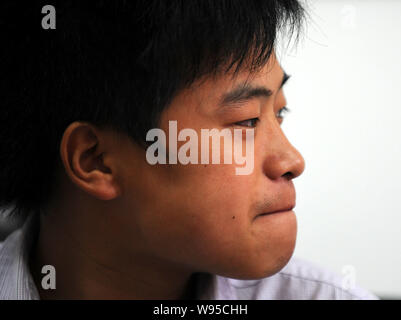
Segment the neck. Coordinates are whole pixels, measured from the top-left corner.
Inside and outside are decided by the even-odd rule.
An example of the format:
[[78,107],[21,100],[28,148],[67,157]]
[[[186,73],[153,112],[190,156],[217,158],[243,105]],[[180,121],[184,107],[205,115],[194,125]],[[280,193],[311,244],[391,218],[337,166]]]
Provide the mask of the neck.
[[[55,213],[51,216],[46,215],[41,217],[39,236],[31,257],[30,263],[33,277],[39,292],[41,299],[160,299],[164,300],[179,299],[194,299],[196,284],[195,274],[177,266],[153,257],[146,256],[142,253],[122,252],[117,245],[114,249],[112,239],[105,239],[108,234],[98,235],[90,235],[90,228],[71,228],[70,223],[61,223],[62,219],[54,219],[59,216]],[[56,275],[56,289],[43,290],[41,283],[44,276],[41,272],[44,265],[51,265],[55,267]],[[104,241],[96,241],[101,238]]]

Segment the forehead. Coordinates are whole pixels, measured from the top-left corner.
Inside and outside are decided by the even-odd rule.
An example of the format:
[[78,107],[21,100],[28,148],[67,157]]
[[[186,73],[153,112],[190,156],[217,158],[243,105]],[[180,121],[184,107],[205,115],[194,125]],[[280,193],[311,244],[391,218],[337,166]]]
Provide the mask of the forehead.
[[228,92],[240,84],[248,83],[257,86],[265,87],[273,92],[273,95],[280,88],[284,73],[282,68],[275,55],[273,53],[267,64],[259,70],[252,72],[246,69],[242,70],[236,74],[233,72],[223,74],[213,77],[212,76],[201,79],[197,81],[188,88],[181,91],[177,96],[175,100],[181,101],[181,103],[191,104],[194,103],[200,106],[207,104],[210,105],[214,105],[218,103],[224,93]]
[[222,96],[240,84],[246,82],[254,86],[265,87],[273,92],[274,96],[280,87],[283,78],[284,72],[274,53],[273,53],[267,63],[261,68],[255,72],[251,72],[245,68],[236,74],[232,72],[215,76],[206,77],[195,82],[188,88],[182,89],[173,99],[170,104],[163,112],[161,117],[161,121],[182,119],[180,120],[194,121],[194,114],[202,118],[209,118],[211,113],[214,112],[221,101]]

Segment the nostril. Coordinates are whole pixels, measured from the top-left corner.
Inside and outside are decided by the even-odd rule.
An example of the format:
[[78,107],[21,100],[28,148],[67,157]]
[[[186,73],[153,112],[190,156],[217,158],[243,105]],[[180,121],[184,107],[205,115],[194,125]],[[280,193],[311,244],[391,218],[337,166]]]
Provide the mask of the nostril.
[[293,179],[294,177],[293,173],[291,172],[287,172],[281,176],[283,176],[283,177],[289,180]]

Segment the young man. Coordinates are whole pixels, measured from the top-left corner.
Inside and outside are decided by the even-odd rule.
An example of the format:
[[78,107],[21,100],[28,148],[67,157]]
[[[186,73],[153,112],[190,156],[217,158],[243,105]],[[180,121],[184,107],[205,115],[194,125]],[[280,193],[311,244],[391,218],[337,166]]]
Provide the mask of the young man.
[[[0,199],[3,206],[14,206],[16,212],[26,213],[28,217],[23,227],[9,236],[0,248],[0,299],[351,299],[376,298],[361,288],[341,288],[341,278],[301,260],[291,259],[296,240],[295,192],[292,180],[304,171],[304,159],[286,138],[280,127],[286,107],[283,87],[288,77],[278,62],[274,48],[280,30],[297,31],[303,22],[304,11],[296,0],[270,1],[215,0],[189,1],[98,1],[87,4],[64,0],[53,2],[56,29],[43,29],[40,25],[41,2],[18,9],[19,19],[2,13],[2,39],[6,46],[0,60],[7,82],[2,89],[1,156]],[[245,174],[237,174],[243,162],[195,161],[183,164],[182,159],[209,159],[217,148],[221,155],[232,147],[237,155],[252,150],[245,160],[252,168]],[[216,148],[200,139],[205,129],[239,133],[239,140],[226,140]],[[165,150],[162,135],[158,136],[159,147],[155,151],[151,131],[157,128],[165,135]],[[190,148],[179,151],[189,140],[179,138],[184,129],[190,129],[192,136]],[[153,159],[163,159],[150,164],[149,150],[154,150]],[[10,3],[7,12],[14,12],[15,6]]]

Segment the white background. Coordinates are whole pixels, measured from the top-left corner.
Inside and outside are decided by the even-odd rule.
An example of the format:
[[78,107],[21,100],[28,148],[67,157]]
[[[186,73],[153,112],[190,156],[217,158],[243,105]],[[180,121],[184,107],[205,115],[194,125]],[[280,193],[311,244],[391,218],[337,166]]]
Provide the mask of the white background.
[[280,61],[283,67],[292,77],[284,88],[290,111],[283,125],[284,132],[305,158],[306,166],[304,174],[294,181],[297,189],[298,240],[295,255],[308,259],[339,273],[348,265],[355,267],[356,284],[382,296],[401,297],[401,55],[401,1],[342,1],[317,0],[309,2],[309,22],[299,44],[279,53]]

